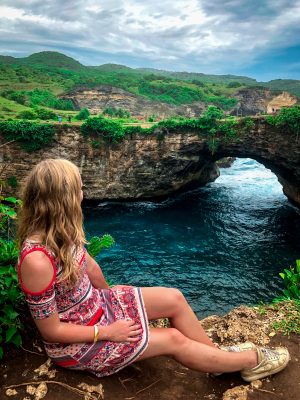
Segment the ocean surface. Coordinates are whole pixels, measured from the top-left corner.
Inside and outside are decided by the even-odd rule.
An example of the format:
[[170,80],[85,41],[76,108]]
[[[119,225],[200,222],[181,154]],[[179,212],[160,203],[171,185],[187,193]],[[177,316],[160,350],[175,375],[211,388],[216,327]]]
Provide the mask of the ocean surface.
[[110,250],[104,250],[97,259],[106,277],[116,284],[124,283],[139,286],[160,286],[177,287],[184,293],[199,318],[212,314],[223,315],[234,307],[243,304],[251,305],[270,300],[279,295],[283,286],[278,274],[284,268],[294,264],[296,259],[300,257],[300,211],[288,202],[276,177],[271,171],[252,159],[237,159],[231,168],[226,169],[222,168],[220,178],[204,187],[158,202],[147,201],[137,202],[104,202],[95,207],[84,207],[85,227],[88,238],[94,235],[111,234],[117,243]]

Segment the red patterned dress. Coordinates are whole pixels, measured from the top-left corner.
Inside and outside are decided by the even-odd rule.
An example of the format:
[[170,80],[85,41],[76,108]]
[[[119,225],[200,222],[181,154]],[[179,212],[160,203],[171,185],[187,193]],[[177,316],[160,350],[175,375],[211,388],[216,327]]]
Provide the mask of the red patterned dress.
[[[87,268],[84,248],[79,251],[74,251],[74,257],[80,266],[80,278],[77,284],[72,287],[59,279],[62,273],[62,268],[51,250],[36,242],[25,240],[21,250],[18,267],[20,284],[23,291],[31,313],[34,319],[40,319],[47,318],[57,311],[60,321],[75,324],[89,326],[97,324],[101,333],[101,327],[112,323],[117,320],[129,317],[142,326],[142,331],[139,342],[126,342],[100,341],[93,343],[82,343],[68,344],[44,342],[46,352],[53,362],[63,367],[89,371],[100,377],[112,374],[132,363],[142,354],[147,347],[149,338],[149,331],[147,317],[140,288],[132,287],[127,287],[107,289],[97,289],[92,286],[87,273]],[[40,292],[32,293],[25,288],[21,279],[20,268],[26,255],[35,251],[42,251],[49,259],[53,267],[53,278],[47,288]]]

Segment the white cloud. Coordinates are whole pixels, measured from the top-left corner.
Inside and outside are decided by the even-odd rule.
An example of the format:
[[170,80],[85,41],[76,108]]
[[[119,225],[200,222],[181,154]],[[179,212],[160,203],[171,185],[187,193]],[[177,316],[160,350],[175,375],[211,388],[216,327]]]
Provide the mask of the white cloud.
[[110,62],[116,58],[133,66],[145,65],[179,70],[183,68],[202,72],[223,73],[237,70],[251,64],[265,53],[274,49],[294,45],[300,45],[299,23],[300,17],[300,0],[295,1],[287,7],[285,0],[188,0],[166,0],[162,2],[134,0],[85,0],[62,1],[54,0],[15,0],[11,1],[3,0],[0,9],[0,28],[1,32],[0,53],[7,52],[15,46],[16,55],[22,45],[24,53],[30,53],[44,48],[56,50],[69,49],[73,56],[85,64],[95,65],[105,61]]

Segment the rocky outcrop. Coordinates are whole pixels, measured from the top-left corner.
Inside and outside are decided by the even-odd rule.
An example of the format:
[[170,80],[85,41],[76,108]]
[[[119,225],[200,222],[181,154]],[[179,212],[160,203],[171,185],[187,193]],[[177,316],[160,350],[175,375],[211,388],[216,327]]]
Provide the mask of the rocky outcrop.
[[[277,129],[267,124],[263,117],[254,118],[255,126],[249,131],[241,131],[238,136],[220,143],[214,154],[210,151],[207,137],[199,137],[195,132],[169,133],[163,136],[154,134],[150,136],[134,135],[117,144],[104,144],[99,148],[93,148],[90,142],[80,134],[80,128],[76,126],[58,126],[55,141],[48,148],[29,154],[22,151],[16,143],[11,143],[0,147],[0,170],[4,167],[2,174],[4,178],[14,175],[20,183],[31,167],[42,159],[52,157],[61,157],[69,159],[79,166],[82,172],[82,177],[86,187],[85,198],[90,199],[137,199],[154,198],[168,195],[197,186],[203,185],[217,178],[219,173],[215,161],[225,157],[242,157],[255,159],[269,168],[277,175],[285,193],[290,199],[300,205],[300,144],[295,135],[286,131]],[[0,142],[5,143],[3,137]]]
[[273,98],[267,105],[267,113],[269,114],[274,113],[278,111],[283,107],[291,107],[297,103],[297,98],[289,93],[288,92],[284,92],[279,95]]
[[286,92],[283,92],[279,94],[275,94],[270,90],[250,88],[245,88],[237,91],[233,96],[238,99],[238,102],[234,109],[230,111],[230,115],[243,116],[250,116],[263,114],[268,113],[273,113],[279,110],[285,106],[291,106],[297,103],[297,98],[294,96]]
[[130,114],[136,117],[142,117],[146,119],[152,115],[155,115],[160,118],[170,117],[176,115],[180,115],[188,117],[196,117],[200,115],[205,108],[205,104],[201,102],[196,102],[190,105],[185,105],[177,106],[170,104],[151,101],[145,97],[139,96],[119,88],[107,85],[101,85],[92,89],[84,87],[80,87],[63,96],[64,98],[72,101],[76,109],[87,108],[93,114],[97,114],[102,113],[105,108],[109,107],[126,109]]
[[[107,85],[100,85],[94,88],[78,87],[62,97],[72,101],[76,109],[87,108],[93,114],[101,114],[106,107],[121,108],[129,111],[132,116],[146,119],[152,115],[156,115],[157,117],[162,119],[173,116],[179,115],[191,118],[200,116],[208,105],[200,102],[177,106],[170,104],[151,101],[143,96],[139,96],[119,88]],[[243,116],[254,115],[265,113],[271,113],[277,111],[284,106],[290,106],[297,103],[297,98],[285,92],[277,95],[270,91],[262,89],[246,88],[236,92],[233,96],[238,99],[238,103],[229,113],[233,115]]]

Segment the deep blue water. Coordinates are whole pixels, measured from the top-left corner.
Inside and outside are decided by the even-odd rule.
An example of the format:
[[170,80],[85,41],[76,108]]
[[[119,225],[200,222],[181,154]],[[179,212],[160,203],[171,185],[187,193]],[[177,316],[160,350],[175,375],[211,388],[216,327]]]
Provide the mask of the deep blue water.
[[268,301],[280,294],[282,284],[278,274],[283,268],[293,264],[300,255],[300,211],[290,204],[284,195],[275,175],[258,163],[249,159],[237,159],[230,169],[221,169],[221,176],[214,182],[202,188],[170,198],[162,202],[115,203],[111,202],[100,203],[98,207],[84,207],[86,236],[110,234],[114,237],[116,244],[113,248],[104,251],[98,258],[105,276],[115,283],[125,283],[137,286],[171,286],[181,288],[199,318],[212,314],[223,314],[239,304],[256,304],[262,301]]

